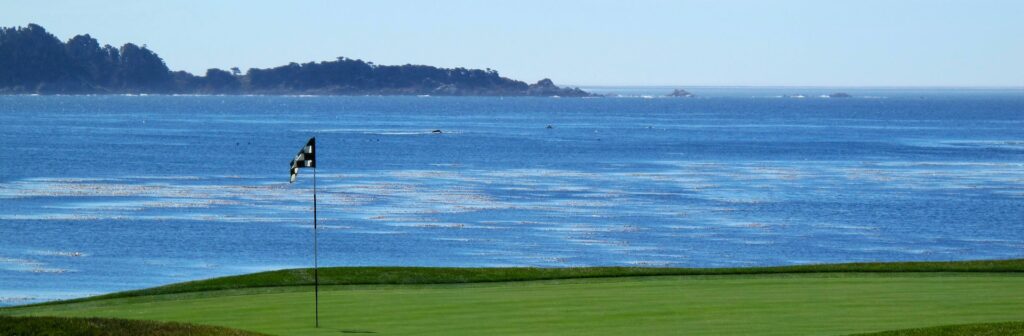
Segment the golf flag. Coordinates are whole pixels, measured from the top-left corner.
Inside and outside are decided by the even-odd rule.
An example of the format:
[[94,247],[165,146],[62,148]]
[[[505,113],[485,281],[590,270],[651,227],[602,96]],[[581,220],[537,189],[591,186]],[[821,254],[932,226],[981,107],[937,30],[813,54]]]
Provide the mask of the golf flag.
[[304,147],[299,151],[291,162],[290,169],[290,184],[295,181],[300,168],[313,168],[313,229],[314,291],[315,327],[319,328],[319,307],[318,300],[319,293],[318,266],[317,219],[316,172],[315,137],[311,137]]
[[290,183],[294,182],[300,168],[316,168],[315,149],[315,137],[309,139],[306,145],[302,148],[291,162],[290,175]]

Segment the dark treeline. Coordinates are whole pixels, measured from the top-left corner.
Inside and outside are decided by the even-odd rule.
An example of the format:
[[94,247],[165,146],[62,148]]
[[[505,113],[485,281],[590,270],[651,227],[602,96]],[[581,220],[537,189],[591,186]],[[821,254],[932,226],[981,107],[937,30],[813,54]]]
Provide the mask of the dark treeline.
[[341,57],[333,61],[297,63],[266,69],[249,69],[244,75],[236,67],[230,70],[210,69],[201,77],[182,71],[170,71],[162,59],[147,47],[129,43],[117,48],[107,45],[102,46],[90,35],[78,35],[64,43],[38,25],[30,24],[26,27],[0,28],[0,94],[27,94],[182,93],[213,94],[246,94],[411,95],[427,94],[436,95],[567,96],[586,96],[591,95],[577,88],[560,88],[547,79],[530,84],[500,76],[497,71],[459,68],[450,69],[421,65],[382,65]]

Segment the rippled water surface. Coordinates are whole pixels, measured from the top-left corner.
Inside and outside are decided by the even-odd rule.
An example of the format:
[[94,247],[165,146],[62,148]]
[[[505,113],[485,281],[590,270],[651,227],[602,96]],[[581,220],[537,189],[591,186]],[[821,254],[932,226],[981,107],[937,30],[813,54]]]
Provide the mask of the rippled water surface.
[[[288,184],[287,163],[309,136],[317,135],[321,265],[544,266],[620,265],[709,267],[890,260],[950,260],[1024,257],[1024,92],[1012,90],[851,90],[852,99],[824,99],[813,89],[708,89],[696,99],[599,98],[594,99],[409,97],[340,97],[0,96],[0,306],[81,296],[216,276],[311,265],[312,171],[302,171],[296,184]],[[806,99],[777,97],[803,93]]]

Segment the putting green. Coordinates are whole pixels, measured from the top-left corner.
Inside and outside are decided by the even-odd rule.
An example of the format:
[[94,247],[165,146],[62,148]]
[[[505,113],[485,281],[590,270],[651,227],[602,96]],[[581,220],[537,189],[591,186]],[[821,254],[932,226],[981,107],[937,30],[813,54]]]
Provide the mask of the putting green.
[[780,335],[834,335],[952,324],[1024,320],[1024,273],[812,273],[790,274],[631,277],[434,285],[363,285],[321,287],[321,329],[313,329],[312,288],[306,286],[225,290],[109,299],[1,310],[0,314],[111,317],[206,324],[281,335],[335,335],[341,332],[371,332],[389,334],[455,335],[506,334],[591,335],[595,334]]

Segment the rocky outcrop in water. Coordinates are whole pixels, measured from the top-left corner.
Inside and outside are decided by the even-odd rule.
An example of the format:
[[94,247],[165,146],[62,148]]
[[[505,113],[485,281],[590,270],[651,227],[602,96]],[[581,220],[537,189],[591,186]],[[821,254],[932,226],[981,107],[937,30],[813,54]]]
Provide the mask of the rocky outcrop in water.
[[669,97],[694,97],[694,95],[684,89],[676,89],[671,93],[665,96]]
[[578,88],[566,88],[555,86],[551,79],[545,78],[534,84],[529,85],[526,92],[526,95],[535,96],[549,96],[572,97],[592,96],[593,95]]

